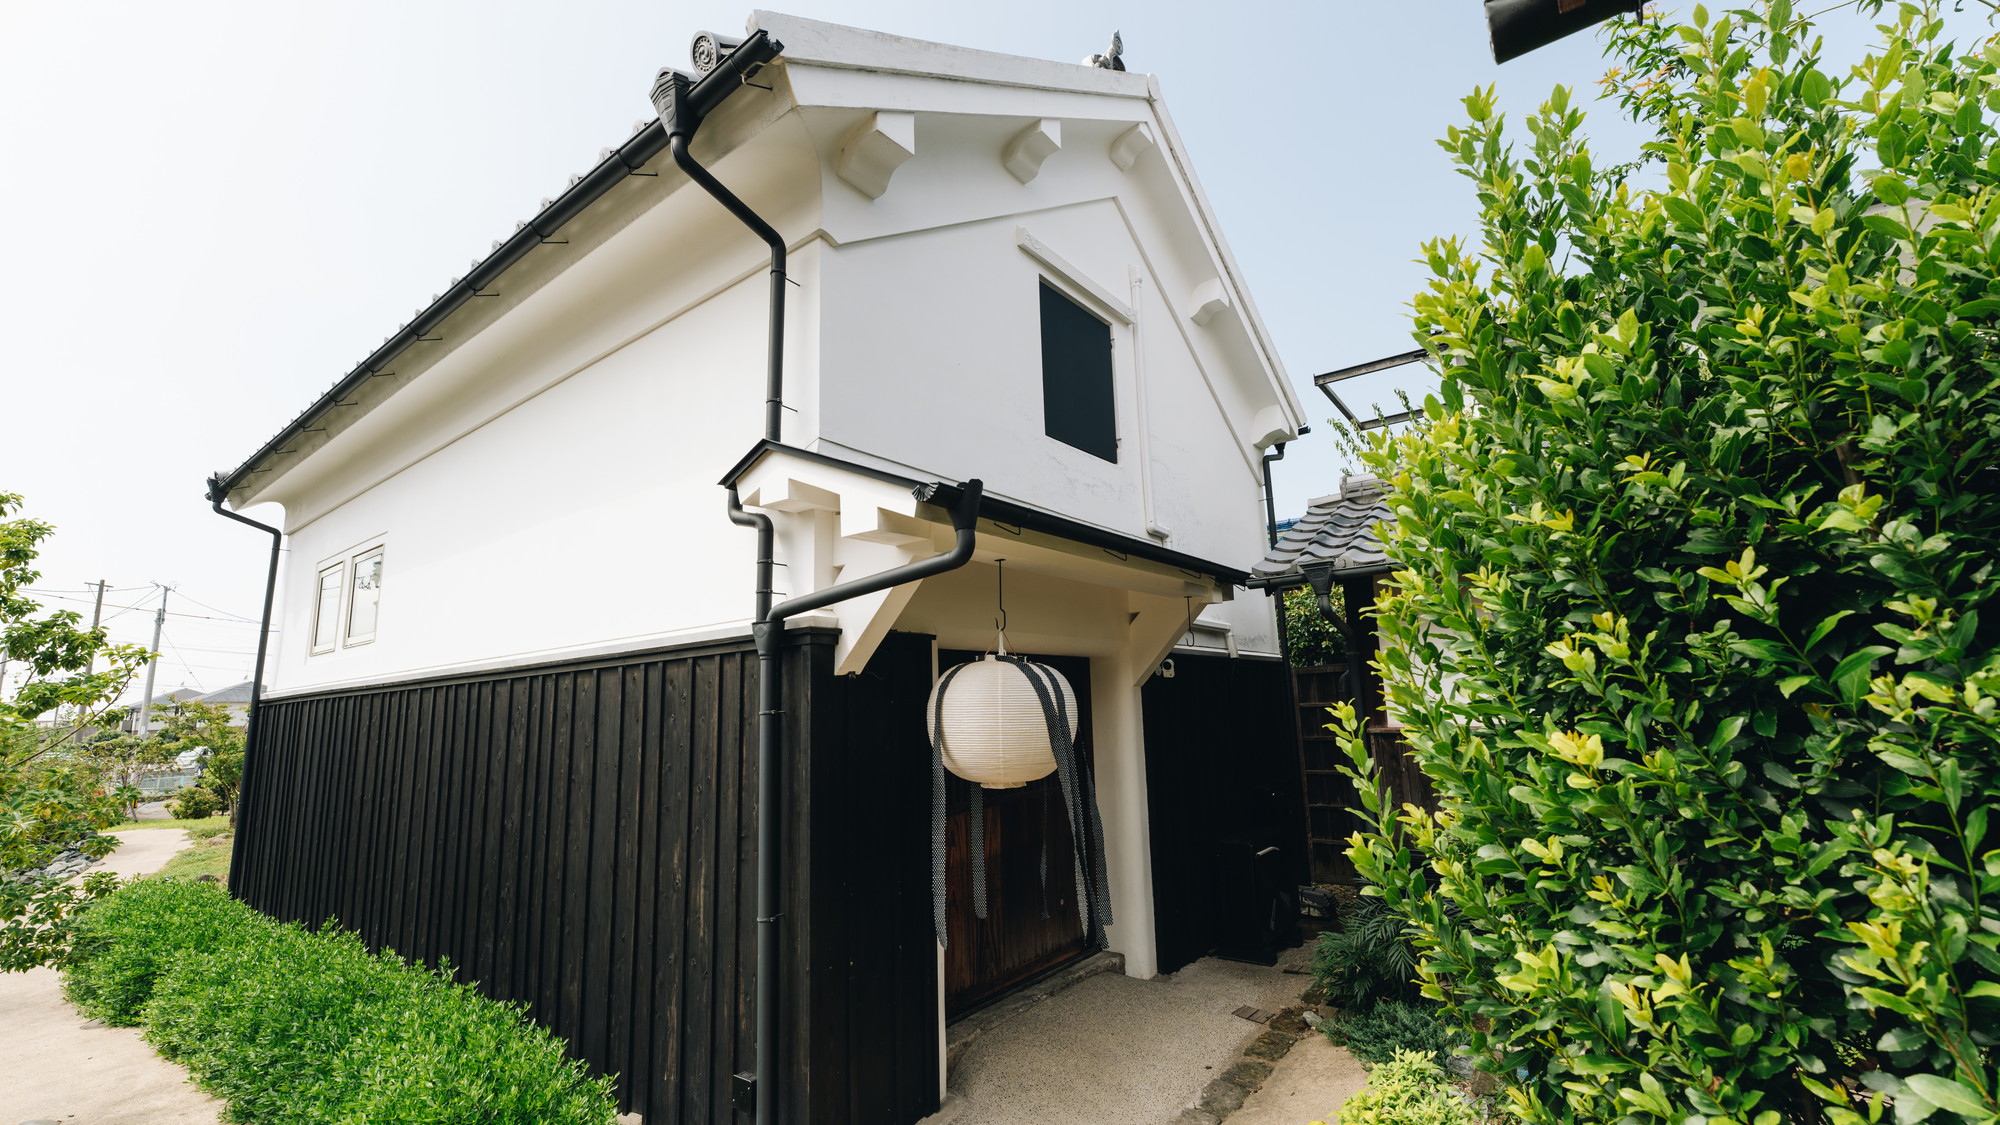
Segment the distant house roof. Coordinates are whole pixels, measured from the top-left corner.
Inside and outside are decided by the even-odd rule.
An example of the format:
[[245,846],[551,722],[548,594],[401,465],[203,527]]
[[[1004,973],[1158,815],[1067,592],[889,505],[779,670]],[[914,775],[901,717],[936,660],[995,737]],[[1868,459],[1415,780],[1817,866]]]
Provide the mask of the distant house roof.
[[162,706],[182,701],[201,699],[205,698],[202,692],[196,688],[180,687],[153,696],[148,702],[149,705]]
[[1341,492],[1309,501],[1307,512],[1279,535],[1277,544],[1253,568],[1253,585],[1286,586],[1302,583],[1305,569],[1325,567],[1336,573],[1385,569],[1389,564],[1376,531],[1376,525],[1396,519],[1384,498],[1385,486],[1375,477],[1344,477]]
[[198,697],[203,702],[215,704],[249,703],[251,698],[251,681],[244,682]]

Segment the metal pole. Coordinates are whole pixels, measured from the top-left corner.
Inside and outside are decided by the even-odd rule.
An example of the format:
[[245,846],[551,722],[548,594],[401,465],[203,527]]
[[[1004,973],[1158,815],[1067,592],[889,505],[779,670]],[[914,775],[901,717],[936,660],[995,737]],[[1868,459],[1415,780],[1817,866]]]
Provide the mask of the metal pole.
[[161,586],[161,602],[155,618],[155,625],[151,647],[152,657],[148,663],[144,693],[140,705],[139,735],[143,738],[150,733],[150,702],[154,693],[159,650],[161,646],[167,600],[171,589]]

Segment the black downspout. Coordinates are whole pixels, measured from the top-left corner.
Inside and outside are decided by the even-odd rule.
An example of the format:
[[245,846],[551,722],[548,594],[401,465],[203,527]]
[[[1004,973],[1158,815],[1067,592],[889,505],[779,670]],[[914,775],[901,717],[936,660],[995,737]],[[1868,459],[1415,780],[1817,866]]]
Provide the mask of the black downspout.
[[771,255],[766,400],[764,438],[781,442],[783,375],[783,340],[786,304],[786,242],[778,232],[691,156],[688,145],[701,120],[688,114],[683,107],[689,89],[687,77],[669,69],[657,78],[653,97],[668,135],[669,150],[677,166],[694,182],[769,246]]
[[[757,926],[753,1072],[735,1075],[739,1110],[748,1099],[757,1125],[775,1125],[780,1110],[782,1084],[777,1058],[781,900],[779,879],[780,811],[779,764],[784,755],[781,653],[785,619],[804,612],[962,567],[972,556],[982,483],[973,479],[958,489],[952,508],[955,546],[944,554],[792,599],[772,607],[774,526],[768,516],[745,510],[733,486],[727,494],[731,523],[757,530],[755,638],[759,665]],[[783,351],[786,298],[786,243],[777,231],[692,157],[688,144],[707,112],[696,93],[709,91],[724,70],[748,71],[753,43],[747,43],[695,87],[686,75],[669,69],[658,75],[652,93],[674,162],[694,182],[769,246],[771,253],[765,439],[782,441]],[[949,486],[931,485],[917,490],[920,499],[946,504]],[[753,42],[765,61],[781,49],[776,43]]]
[[1275,452],[1266,455],[1261,459],[1265,502],[1267,513],[1267,548],[1276,548],[1278,533],[1276,528],[1275,499],[1272,482],[1271,463],[1284,459],[1287,442],[1279,442],[1274,445]]
[[947,485],[927,485],[916,490],[917,499],[950,505],[955,536],[954,546],[946,553],[790,599],[772,608],[769,585],[772,525],[768,516],[743,509],[736,488],[728,489],[729,516],[734,524],[756,527],[759,537],[759,614],[754,630],[758,662],[758,854],[754,1072],[749,1076],[738,1075],[740,1089],[746,1076],[753,1082],[751,1097],[756,1125],[775,1125],[779,1105],[780,1075],[776,1060],[779,991],[780,849],[779,763],[784,754],[781,653],[785,621],[791,616],[963,567],[972,557],[983,483],[975,478],[954,491]]
[[[283,532],[279,529],[248,518],[222,507],[228,492],[218,474],[209,479],[208,495],[214,511],[220,515],[269,534],[272,542],[261,620],[261,628],[256,651],[246,723],[243,775],[239,781],[236,805],[236,832],[238,841],[248,841],[244,823],[248,812],[244,798],[250,793],[252,772],[260,746],[257,739],[267,653],[274,603],[276,580],[282,552]],[[242,887],[241,868],[247,847],[239,846],[232,849],[229,883],[232,890]]]

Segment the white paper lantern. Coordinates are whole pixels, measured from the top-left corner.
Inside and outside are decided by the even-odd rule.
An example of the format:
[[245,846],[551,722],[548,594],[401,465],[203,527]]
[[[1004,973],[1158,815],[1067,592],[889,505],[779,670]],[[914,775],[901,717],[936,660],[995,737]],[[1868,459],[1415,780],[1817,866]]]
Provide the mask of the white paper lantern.
[[[928,730],[946,768],[954,775],[991,789],[1018,788],[1055,771],[1054,737],[1074,740],[1076,719],[1075,695],[1069,683],[1052,668],[1031,662],[989,656],[953,669],[940,678],[926,709]],[[1040,679],[1057,709],[1055,720],[1063,728],[1054,732],[1032,676]]]

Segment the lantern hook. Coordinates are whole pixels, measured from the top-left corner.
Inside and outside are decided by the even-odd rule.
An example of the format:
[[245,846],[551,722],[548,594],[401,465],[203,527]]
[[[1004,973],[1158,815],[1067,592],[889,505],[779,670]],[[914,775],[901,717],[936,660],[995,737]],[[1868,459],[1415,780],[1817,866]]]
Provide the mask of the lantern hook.
[[1004,568],[1005,558],[995,560],[998,616],[995,621],[998,638],[997,646],[999,655],[1006,656],[1005,639],[1004,635],[1008,620],[1004,600]]

